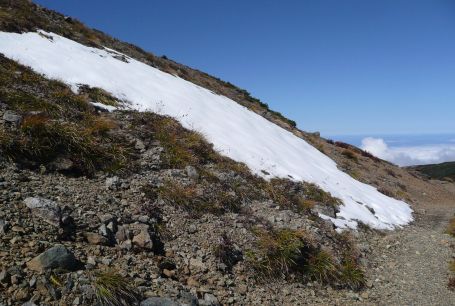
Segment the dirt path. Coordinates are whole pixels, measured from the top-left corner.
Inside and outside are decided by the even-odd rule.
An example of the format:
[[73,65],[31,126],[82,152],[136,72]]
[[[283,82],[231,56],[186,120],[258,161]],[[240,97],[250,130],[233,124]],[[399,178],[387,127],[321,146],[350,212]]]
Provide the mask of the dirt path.
[[[455,252],[451,246],[455,244],[455,239],[444,233],[449,219],[455,214],[455,184],[443,186],[450,191],[453,196],[449,195],[441,198],[439,203],[426,203],[417,210],[416,222],[402,230],[396,231],[380,238],[377,242],[377,246],[373,248],[372,255],[373,272],[375,276],[369,293],[372,297],[371,302],[381,305],[455,305],[455,292],[447,290],[448,270],[448,264]],[[367,298],[364,302],[368,305]]]

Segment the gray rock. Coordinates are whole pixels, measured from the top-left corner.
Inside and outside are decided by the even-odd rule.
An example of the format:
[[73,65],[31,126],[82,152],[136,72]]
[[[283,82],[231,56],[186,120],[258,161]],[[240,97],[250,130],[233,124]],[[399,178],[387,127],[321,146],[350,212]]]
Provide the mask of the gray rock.
[[185,167],[185,169],[186,173],[190,179],[194,180],[198,180],[199,176],[199,174],[195,167],[189,165]]
[[145,150],[145,145],[140,139],[136,139],[135,145],[135,149],[140,150],[140,151]]
[[99,218],[101,222],[102,223],[107,225],[107,224],[111,222],[116,218],[111,214],[102,214],[104,215],[100,215]]
[[335,207],[331,205],[325,204],[321,204],[319,203],[315,205],[311,210],[313,213],[318,215],[321,214],[334,218],[336,218],[336,215],[337,211]]
[[199,305],[197,297],[192,294],[191,292],[185,291],[181,291],[180,294],[180,301],[184,304],[190,306],[195,306]]
[[179,306],[180,304],[169,298],[157,297],[150,297],[140,303],[140,306]]
[[128,240],[121,242],[119,245],[121,249],[123,249],[128,250],[128,251],[132,249],[133,245],[131,240]]
[[209,293],[205,293],[204,296],[204,300],[206,303],[206,305],[210,305],[215,306],[220,305],[218,300],[214,295]]
[[3,114],[3,120],[9,123],[19,125],[22,120],[22,116],[19,115],[12,111],[8,110]]
[[109,238],[112,234],[111,230],[104,224],[102,224],[99,228],[98,230],[99,234],[107,238]]
[[115,237],[118,243],[120,243],[124,241],[128,240],[132,238],[131,233],[126,226],[119,226],[117,231]]
[[121,183],[120,179],[116,176],[112,177],[110,177],[106,179],[105,184],[107,189],[114,190],[118,189],[120,187]]
[[109,244],[109,240],[105,237],[96,233],[88,232],[87,232],[84,234],[89,244],[96,245],[107,245]]
[[32,214],[40,218],[44,221],[50,224],[58,227],[61,223],[62,213],[61,209],[57,203],[51,200],[39,197],[29,197],[24,200],[25,205],[31,210]]
[[1,235],[5,234],[8,230],[10,226],[8,222],[4,220],[0,220],[0,235]]
[[3,269],[0,273],[0,283],[5,284],[9,283],[11,279],[11,276],[9,272],[5,269]]
[[73,253],[68,250],[65,246],[61,245],[57,245],[42,253],[28,262],[27,263],[27,267],[32,270],[40,272],[43,272],[50,269],[60,268],[64,270],[75,271],[81,267],[81,263],[76,259]]
[[70,159],[64,158],[58,158],[49,164],[49,168],[50,170],[59,171],[63,171],[71,169],[74,165],[74,164]]
[[153,249],[153,243],[150,235],[147,230],[144,229],[138,234],[134,236],[132,241],[133,243],[134,244],[144,249],[151,250]]

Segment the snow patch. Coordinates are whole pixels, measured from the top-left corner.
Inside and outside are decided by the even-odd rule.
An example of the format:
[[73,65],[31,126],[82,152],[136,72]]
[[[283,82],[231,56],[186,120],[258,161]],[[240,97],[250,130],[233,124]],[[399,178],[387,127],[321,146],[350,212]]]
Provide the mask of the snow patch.
[[117,110],[117,107],[97,102],[91,102],[91,104],[95,106],[105,110],[109,112],[111,112]]
[[[337,168],[336,163],[303,140],[226,97],[217,95],[206,89],[130,58],[122,55],[120,61],[118,52],[87,47],[58,35],[41,31],[41,35],[34,33],[17,34],[0,32],[0,51],[6,56],[43,74],[49,78],[62,80],[73,88],[81,84],[102,88],[121,100],[131,101],[131,107],[140,111],[148,110],[175,117],[184,127],[202,132],[219,152],[237,161],[244,162],[255,173],[267,178],[276,176],[314,183],[343,202],[336,219],[328,218],[339,228],[355,228],[360,221],[376,229],[392,229],[406,224],[413,220],[411,208],[405,202],[393,199],[378,192],[376,188],[357,181]],[[262,170],[271,173],[267,177]]]

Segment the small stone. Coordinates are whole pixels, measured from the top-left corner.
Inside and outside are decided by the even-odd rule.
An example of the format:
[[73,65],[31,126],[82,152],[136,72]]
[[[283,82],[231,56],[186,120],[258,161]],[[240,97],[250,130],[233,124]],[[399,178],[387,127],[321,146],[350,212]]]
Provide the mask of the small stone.
[[81,264],[75,257],[65,246],[61,245],[57,245],[42,253],[28,262],[27,263],[27,267],[32,270],[39,272],[43,272],[47,270],[56,268],[60,268],[65,270],[74,271],[80,268]]
[[175,270],[171,270],[173,271],[167,269],[163,269],[162,273],[165,277],[170,278],[176,277],[175,276],[176,273]]
[[60,226],[62,215],[61,209],[57,203],[51,200],[40,197],[29,197],[24,200],[25,205],[31,210],[32,214],[40,218],[47,223],[57,227]]
[[191,224],[190,226],[189,224],[188,231],[190,234],[193,234],[197,232],[197,226],[195,224]]
[[8,232],[9,227],[10,227],[8,222],[4,220],[0,220],[0,235],[6,234],[7,230]]
[[198,271],[204,271],[206,270],[206,266],[205,265],[202,261],[202,260],[194,258],[191,258],[189,262],[190,268],[190,269]]
[[19,125],[22,120],[22,116],[19,115],[12,111],[8,110],[3,114],[3,120],[7,122],[12,124]]
[[0,283],[5,284],[6,284],[10,283],[11,279],[11,276],[9,272],[5,269],[3,269],[0,273]]
[[98,230],[99,234],[109,239],[109,238],[113,237],[111,236],[113,235],[111,230],[107,228],[108,227],[104,224],[102,224],[99,228]]
[[14,275],[12,275],[11,278],[11,284],[19,284],[22,278],[20,275],[16,274]]
[[247,285],[243,284],[241,284],[238,286],[238,290],[240,294],[244,295],[248,292],[248,288]]
[[91,264],[90,265],[96,266],[96,261],[94,257],[93,256],[89,256],[87,259],[87,264]]
[[109,258],[103,258],[101,261],[103,265],[110,266],[112,264],[113,260]]
[[136,139],[135,148],[136,149],[141,151],[145,150],[145,144],[140,139]]
[[368,292],[364,292],[361,294],[361,298],[366,299],[370,298],[369,297],[369,296]]
[[151,238],[150,235],[147,230],[143,229],[138,235],[134,236],[132,241],[133,243],[141,248],[151,250],[153,249],[153,243]]
[[207,305],[211,305],[215,306],[220,305],[218,300],[214,295],[209,293],[205,293],[204,296],[204,301],[209,304]]
[[22,288],[15,292],[14,299],[17,301],[24,301],[30,299],[30,294],[27,288]]
[[31,288],[35,287],[35,286],[37,282],[37,278],[34,276],[30,279],[29,283],[29,287]]
[[99,216],[100,222],[107,225],[107,224],[115,219],[115,217],[111,214],[104,214]]
[[118,243],[120,243],[127,240],[131,239],[131,234],[127,227],[123,226],[119,226],[115,235],[115,237]]
[[140,303],[140,306],[179,306],[179,304],[171,299],[162,297],[150,297]]
[[199,179],[199,174],[195,167],[189,165],[185,167],[185,171],[188,177],[191,179],[195,181]]
[[195,288],[199,287],[199,283],[196,278],[191,276],[191,278],[190,276],[187,280],[187,285],[190,287],[197,287]]
[[122,242],[121,242],[119,246],[120,246],[121,249],[130,250],[132,249],[133,245],[131,240],[127,240]]
[[109,243],[108,239],[107,238],[96,233],[87,232],[86,234],[85,232],[85,236],[89,244],[96,245],[108,245]]
[[116,176],[112,177],[110,177],[106,179],[105,184],[106,188],[112,190],[116,190],[121,184],[120,179]]

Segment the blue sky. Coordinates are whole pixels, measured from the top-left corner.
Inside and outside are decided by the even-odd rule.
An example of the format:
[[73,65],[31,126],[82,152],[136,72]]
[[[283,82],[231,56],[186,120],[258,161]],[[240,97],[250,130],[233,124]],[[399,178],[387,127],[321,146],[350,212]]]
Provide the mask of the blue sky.
[[158,55],[163,55],[221,78],[246,89],[276,110],[297,121],[300,128],[312,131],[321,131],[323,135],[364,134],[376,135],[391,134],[454,133],[455,126],[455,0],[374,0],[250,1],[176,0],[156,1],[136,0],[122,1],[64,0],[37,0],[35,2],[77,18],[90,26],[108,33],[115,37],[138,45]]

